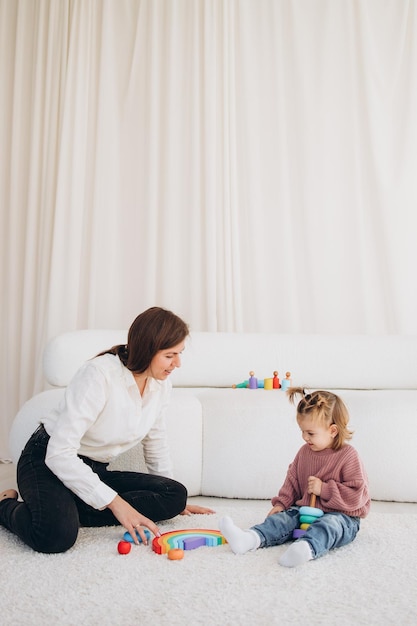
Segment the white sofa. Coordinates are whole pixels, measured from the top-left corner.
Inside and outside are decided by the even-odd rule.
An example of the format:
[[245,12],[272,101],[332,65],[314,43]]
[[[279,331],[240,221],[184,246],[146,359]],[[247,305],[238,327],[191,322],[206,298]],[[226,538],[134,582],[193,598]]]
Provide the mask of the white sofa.
[[[168,419],[168,428],[176,478],[186,484],[189,494],[234,498],[267,499],[274,495],[284,478],[288,465],[303,442],[295,418],[295,410],[282,390],[231,388],[249,377],[251,369],[259,379],[270,377],[276,369],[281,380],[289,370],[294,384],[314,388],[330,389],[342,396],[350,411],[352,428],[355,432],[353,442],[368,469],[372,499],[399,502],[417,502],[417,337],[389,336],[340,336],[194,332],[188,340],[181,367],[171,376],[174,388]],[[86,330],[63,334],[50,341],[44,352],[44,373],[50,387],[27,402],[15,417],[10,434],[10,452],[15,463],[25,443],[45,411],[58,402],[75,371],[84,361],[112,345],[126,342],[126,331]],[[117,467],[144,466],[140,445],[116,460]]]

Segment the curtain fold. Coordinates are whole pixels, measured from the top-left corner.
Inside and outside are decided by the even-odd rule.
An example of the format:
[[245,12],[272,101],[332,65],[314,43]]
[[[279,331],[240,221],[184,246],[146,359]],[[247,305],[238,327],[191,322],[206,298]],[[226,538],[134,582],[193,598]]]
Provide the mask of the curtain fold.
[[7,457],[7,433],[19,405],[44,386],[40,356],[47,340],[58,333],[79,328],[126,328],[139,312],[152,305],[166,306],[185,318],[194,330],[417,334],[416,249],[417,94],[416,3],[411,0],[313,0],[117,0],[36,0],[0,0],[0,159],[2,336],[0,458]]

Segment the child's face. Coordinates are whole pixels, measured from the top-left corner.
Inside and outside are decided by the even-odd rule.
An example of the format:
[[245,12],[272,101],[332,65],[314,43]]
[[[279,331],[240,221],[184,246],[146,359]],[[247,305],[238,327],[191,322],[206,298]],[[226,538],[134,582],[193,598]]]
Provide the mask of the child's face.
[[326,426],[318,423],[312,418],[305,416],[298,416],[297,419],[298,424],[301,430],[303,438],[312,451],[319,451],[333,447],[334,438],[337,433],[337,427],[333,424]]

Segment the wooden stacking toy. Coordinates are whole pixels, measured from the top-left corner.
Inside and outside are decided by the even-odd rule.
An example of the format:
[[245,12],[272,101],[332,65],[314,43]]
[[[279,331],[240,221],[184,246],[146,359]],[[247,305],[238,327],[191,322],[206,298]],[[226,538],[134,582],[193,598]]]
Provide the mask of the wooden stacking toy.
[[292,386],[291,374],[290,372],[286,372],[286,377],[281,382],[281,386],[282,390],[286,391],[288,388]]
[[290,376],[292,375],[287,371],[285,380],[281,383],[278,375],[278,371],[275,370],[272,377],[262,378],[256,378],[254,371],[249,371],[249,378],[239,383],[231,385],[234,388],[242,388],[257,389],[261,388],[267,390],[276,389],[280,389],[287,390],[291,386],[292,382]]
[[250,371],[249,374],[249,383],[248,385],[249,389],[257,389],[258,387],[258,382],[256,377],[255,376],[253,371]]
[[155,537],[152,542],[152,550],[158,554],[167,554],[170,559],[178,559],[180,553],[174,553],[169,556],[172,551],[178,549],[182,551],[193,550],[202,546],[214,547],[226,543],[226,540],[220,532],[216,530],[206,529],[187,529],[183,530],[176,530],[167,532]]
[[320,509],[315,507],[316,499],[316,495],[311,493],[310,502],[310,506],[304,506],[300,507],[299,513],[300,517],[300,527],[293,531],[293,538],[297,539],[303,536],[310,525],[318,519],[323,516],[324,512]]

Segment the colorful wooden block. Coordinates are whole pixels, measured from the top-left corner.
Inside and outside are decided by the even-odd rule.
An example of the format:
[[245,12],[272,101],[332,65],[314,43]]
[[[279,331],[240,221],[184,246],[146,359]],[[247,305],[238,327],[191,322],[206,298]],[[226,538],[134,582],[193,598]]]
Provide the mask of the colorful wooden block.
[[186,529],[184,530],[177,530],[164,533],[159,537],[155,537],[152,542],[152,548],[155,553],[160,554],[166,554],[172,549],[178,549],[191,550],[203,546],[212,547],[226,543],[226,539],[217,530],[203,529]]
[[[125,531],[124,536],[124,540],[129,542],[134,543],[133,539],[130,533]],[[147,538],[148,543],[151,537],[151,534],[149,530],[145,528],[143,528],[143,530]],[[136,529],[136,534],[139,542],[141,543],[142,539],[137,530]]]

